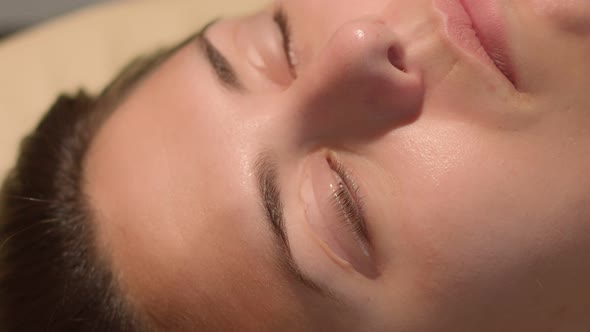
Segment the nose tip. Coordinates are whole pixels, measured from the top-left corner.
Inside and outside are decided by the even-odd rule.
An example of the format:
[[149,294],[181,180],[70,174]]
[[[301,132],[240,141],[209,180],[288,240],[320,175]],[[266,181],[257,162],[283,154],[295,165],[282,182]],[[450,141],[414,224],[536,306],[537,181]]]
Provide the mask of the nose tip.
[[[327,46],[325,52],[334,60],[339,60],[350,69],[363,65],[367,65],[370,60],[372,66],[381,66],[392,73],[396,71],[406,72],[405,55],[404,49],[397,35],[386,26],[382,21],[375,19],[363,19],[346,23],[335,32]],[[361,70],[364,68],[357,68]]]
[[317,132],[321,135],[334,137],[346,132],[349,138],[355,135],[364,137],[378,135],[398,126],[416,116],[421,109],[424,92],[421,75],[418,69],[409,67],[406,61],[404,48],[398,36],[381,21],[368,18],[347,23],[337,29],[324,47],[299,76],[300,109],[305,116],[308,124],[307,131]]

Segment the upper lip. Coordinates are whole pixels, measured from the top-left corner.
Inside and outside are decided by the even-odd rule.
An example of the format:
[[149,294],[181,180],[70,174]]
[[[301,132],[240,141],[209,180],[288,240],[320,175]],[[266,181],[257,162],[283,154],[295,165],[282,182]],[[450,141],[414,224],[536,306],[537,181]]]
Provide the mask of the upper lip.
[[508,43],[506,38],[504,17],[497,2],[493,0],[435,0],[436,7],[445,17],[445,22],[446,33],[451,42],[475,55],[483,61],[496,68],[512,85],[516,86],[515,72],[509,54]]
[[[474,8],[477,4],[481,5],[484,1],[478,0],[473,1],[465,0],[459,0],[459,2],[463,7],[472,21],[473,27],[482,46],[490,58],[501,72],[506,76],[508,80],[515,84],[516,82],[513,65],[510,58],[507,48],[508,46],[505,39],[498,35],[503,33],[504,25],[501,17],[495,17],[495,23],[491,30],[489,25],[483,24],[481,21],[482,15],[494,15],[485,11],[485,13],[477,12],[478,8]],[[496,16],[500,16],[498,12],[496,11]]]

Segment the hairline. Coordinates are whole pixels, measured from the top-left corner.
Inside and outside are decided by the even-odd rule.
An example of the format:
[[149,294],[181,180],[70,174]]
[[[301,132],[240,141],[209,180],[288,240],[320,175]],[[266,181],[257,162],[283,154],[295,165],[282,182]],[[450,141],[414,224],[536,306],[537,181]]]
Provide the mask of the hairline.
[[126,65],[115,77],[99,94],[96,98],[95,109],[86,121],[93,122],[86,148],[82,154],[79,168],[81,176],[78,186],[81,197],[81,207],[86,216],[90,229],[94,250],[94,258],[99,265],[103,265],[111,273],[114,296],[130,306],[132,315],[139,315],[139,321],[141,329],[153,330],[157,328],[159,320],[148,312],[144,312],[133,299],[131,299],[118,278],[117,272],[107,248],[100,244],[97,235],[98,211],[91,203],[90,199],[85,190],[86,182],[86,164],[89,151],[98,133],[107,121],[132,94],[155,72],[180,49],[193,41],[202,31],[198,31],[174,46],[160,49],[151,54],[139,56]]

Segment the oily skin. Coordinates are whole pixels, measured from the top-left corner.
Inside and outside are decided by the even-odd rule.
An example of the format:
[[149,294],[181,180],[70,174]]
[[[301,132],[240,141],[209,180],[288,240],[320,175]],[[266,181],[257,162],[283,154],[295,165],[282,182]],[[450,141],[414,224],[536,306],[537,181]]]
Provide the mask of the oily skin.
[[[124,288],[138,306],[175,330],[191,330],[200,325],[227,331],[325,330],[352,331],[537,331],[541,330],[586,331],[590,324],[583,308],[590,308],[590,262],[584,255],[590,248],[590,178],[586,175],[590,164],[590,61],[590,13],[587,1],[502,1],[508,25],[508,39],[518,78],[515,88],[505,78],[446,40],[441,17],[429,1],[378,0],[348,1],[346,6],[335,0],[285,0],[280,2],[290,18],[297,61],[297,79],[284,81],[287,68],[278,64],[274,72],[260,72],[245,55],[248,48],[266,38],[280,44],[272,18],[273,4],[256,16],[219,21],[206,34],[233,65],[246,91],[239,92],[222,86],[195,45],[184,47],[152,75],[124,102],[96,136],[86,161],[86,190],[96,211],[100,244],[110,256]],[[318,150],[331,150],[354,172],[363,201],[380,275],[369,279],[334,262],[324,251],[308,227],[300,191],[307,158]],[[328,289],[335,299],[319,296],[280,271],[269,229],[258,201],[254,164],[261,150],[275,157],[292,256],[314,281]],[[389,44],[402,47],[405,72],[392,67],[383,51]]]

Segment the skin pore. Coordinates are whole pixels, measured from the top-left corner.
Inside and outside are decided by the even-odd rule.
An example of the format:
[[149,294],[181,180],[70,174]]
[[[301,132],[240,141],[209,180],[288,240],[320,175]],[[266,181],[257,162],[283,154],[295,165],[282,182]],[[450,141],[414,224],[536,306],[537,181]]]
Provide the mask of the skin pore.
[[[443,6],[454,1],[378,0],[282,0],[250,16],[217,21],[191,43],[182,48],[136,88],[99,131],[86,158],[85,189],[94,209],[100,244],[110,258],[122,286],[133,303],[169,330],[190,331],[202,326],[219,331],[587,331],[590,324],[585,308],[590,308],[590,262],[585,254],[590,250],[590,93],[590,3],[584,0],[495,1],[505,23],[505,37],[512,70],[510,77],[449,38]],[[279,11],[288,19],[288,46],[275,19]]]

